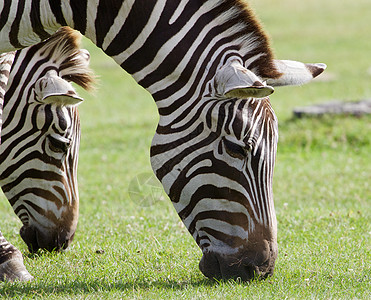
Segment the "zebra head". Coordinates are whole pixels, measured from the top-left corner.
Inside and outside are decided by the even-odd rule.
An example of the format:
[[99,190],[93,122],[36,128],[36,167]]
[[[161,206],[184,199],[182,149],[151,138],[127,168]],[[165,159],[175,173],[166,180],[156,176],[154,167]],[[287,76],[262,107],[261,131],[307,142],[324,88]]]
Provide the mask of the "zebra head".
[[282,73],[278,78],[265,81],[243,66],[243,62],[235,58],[228,61],[217,70],[213,79],[209,81],[205,91],[193,107],[187,111],[183,108],[178,117],[170,121],[169,117],[162,115],[151,147],[151,162],[155,173],[163,185],[181,219],[203,252],[199,266],[204,275],[210,278],[240,278],[248,281],[256,276],[265,277],[272,274],[277,254],[277,228],[272,189],[272,182],[278,139],[278,126],[276,117],[268,97],[274,90],[273,86],[303,83],[313,78],[324,70],[325,64],[306,64],[290,61],[274,61],[276,69]]
[[58,250],[67,247],[72,240],[77,226],[79,201],[77,183],[77,168],[80,133],[79,115],[76,106],[83,100],[76,93],[70,82],[73,81],[87,89],[92,81],[88,65],[90,56],[86,50],[80,50],[78,46],[79,36],[70,29],[64,28],[43,43],[16,52],[10,74],[4,100],[3,122],[0,151],[0,183],[2,189],[23,225],[20,231],[21,236],[28,246],[30,251],[35,251],[41,248],[49,250]]

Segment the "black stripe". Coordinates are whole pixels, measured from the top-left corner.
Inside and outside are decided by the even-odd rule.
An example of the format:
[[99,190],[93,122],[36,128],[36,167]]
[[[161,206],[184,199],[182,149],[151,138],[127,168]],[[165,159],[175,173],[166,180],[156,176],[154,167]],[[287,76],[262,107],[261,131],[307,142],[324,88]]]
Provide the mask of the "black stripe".
[[87,1],[89,0],[73,0],[71,1],[70,2],[70,6],[72,10],[73,14],[74,29],[75,29],[81,32],[81,34],[85,35],[87,23]]
[[[232,226],[239,226],[245,230],[246,231],[248,231],[249,225],[249,220],[246,214],[245,213],[237,212],[233,212],[214,210],[207,210],[209,211],[204,211],[200,212],[196,215],[194,217],[192,221],[188,227],[189,232],[193,235],[194,231],[195,231],[196,223],[201,220],[210,219],[218,220],[227,223]],[[230,195],[228,193],[228,200],[230,199]]]
[[11,26],[11,29],[9,35],[10,43],[16,48],[23,48],[21,44],[19,43],[18,36],[19,31],[20,23],[24,9],[25,5],[25,0],[19,0],[18,3],[16,16]]
[[[67,193],[66,195],[66,190],[57,185],[53,185],[53,189],[59,194],[62,199],[67,199],[68,197]],[[59,209],[61,208],[63,204],[59,202],[62,205],[58,206],[58,203],[56,203],[57,208]]]
[[43,28],[40,17],[40,0],[33,0],[32,3],[31,7],[31,11],[30,15],[32,27],[33,31],[39,36],[41,40],[44,40],[50,36]]
[[[212,128],[213,122],[213,117],[212,113],[215,108],[216,105],[218,105],[218,103],[219,102],[216,101],[212,102],[209,108],[205,114],[205,118],[207,127],[210,129]],[[224,110],[225,104],[225,103],[224,103],[219,107],[219,111],[222,107]]]
[[[233,105],[231,105],[231,108],[229,112],[229,116],[233,116],[234,120],[232,123],[232,127],[234,136],[238,139],[242,139],[243,137],[242,128],[245,123],[245,122],[249,122],[247,120],[243,120],[243,113],[244,113],[248,110],[244,110],[244,101],[241,101],[238,106],[234,115],[233,112]],[[229,127],[228,130],[229,132]]]
[[[192,27],[177,45],[174,47],[154,73],[148,75],[138,83],[145,88],[161,80],[173,72],[176,67],[180,62],[179,58],[183,58],[189,50],[189,46],[193,44],[195,40],[198,40],[201,32],[220,12],[220,6],[219,6],[199,17]],[[169,38],[173,35],[179,31],[181,27],[169,26],[167,19],[166,22],[159,22],[153,32],[148,38],[145,44],[132,55],[121,66],[130,73],[138,72],[153,60],[158,51]],[[198,61],[202,53],[211,40],[220,33],[230,29],[230,27],[235,26],[238,16],[235,18],[210,30],[207,35],[197,48],[190,61],[191,64]],[[195,68],[191,65],[186,67],[182,74],[188,78]],[[229,41],[241,36],[240,32],[232,36],[227,37]],[[158,32],[167,32],[159,37]],[[183,22],[190,21],[182,16]]]
[[229,127],[229,126],[231,123],[232,119],[234,116],[233,111],[234,105],[230,105],[228,109],[229,109],[228,112],[227,120],[226,120],[224,128],[225,132],[229,135],[231,133]]
[[12,0],[1,0],[4,2],[3,9],[0,15],[0,32],[6,24],[8,20],[11,4]]
[[237,248],[243,245],[246,245],[246,240],[241,238],[237,236],[233,236],[214,229],[207,227],[202,227],[198,229],[200,232],[204,232],[212,236],[216,239],[222,241],[228,245],[233,248]]
[[122,1],[118,1],[114,3],[112,1],[108,2],[107,0],[100,0],[97,10],[97,15],[95,20],[96,38],[96,45],[101,48],[103,43],[104,39],[112,25],[113,25],[114,21],[118,14],[120,9],[124,2]]
[[63,0],[49,0],[49,5],[51,8],[53,14],[59,24],[63,26],[67,26],[67,23],[63,15],[61,7],[61,1]]

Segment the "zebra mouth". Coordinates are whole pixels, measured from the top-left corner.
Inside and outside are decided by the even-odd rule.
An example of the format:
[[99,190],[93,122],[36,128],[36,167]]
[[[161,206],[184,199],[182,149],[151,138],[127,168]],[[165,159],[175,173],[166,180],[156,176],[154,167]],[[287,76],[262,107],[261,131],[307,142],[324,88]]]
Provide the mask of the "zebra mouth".
[[66,249],[72,241],[74,236],[75,232],[68,232],[62,229],[42,230],[34,226],[23,226],[20,230],[20,234],[22,238],[27,245],[30,252],[32,253],[37,252],[40,248],[48,251],[60,251]]
[[270,256],[267,260],[260,264],[255,263],[248,257],[237,258],[235,255],[227,256],[229,255],[223,255],[213,252],[205,252],[199,264],[200,271],[207,277],[211,279],[221,280],[219,279],[227,280],[231,279],[245,281],[250,281],[254,279],[264,279],[272,275],[274,270],[275,257]]

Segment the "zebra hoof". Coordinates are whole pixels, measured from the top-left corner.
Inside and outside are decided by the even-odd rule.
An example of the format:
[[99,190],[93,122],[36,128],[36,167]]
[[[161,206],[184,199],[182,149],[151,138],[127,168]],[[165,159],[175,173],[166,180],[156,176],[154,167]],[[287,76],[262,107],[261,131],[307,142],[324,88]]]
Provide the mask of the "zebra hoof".
[[14,258],[5,262],[0,265],[0,281],[6,281],[10,282],[19,281],[25,282],[30,281],[34,278],[30,274],[26,269],[23,263],[23,260],[18,258]]

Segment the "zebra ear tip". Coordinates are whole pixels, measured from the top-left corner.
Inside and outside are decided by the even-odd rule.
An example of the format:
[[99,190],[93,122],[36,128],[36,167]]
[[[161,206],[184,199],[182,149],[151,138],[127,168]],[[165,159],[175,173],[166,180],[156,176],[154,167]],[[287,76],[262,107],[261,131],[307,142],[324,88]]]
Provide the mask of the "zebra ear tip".
[[54,104],[60,106],[75,106],[81,103],[84,99],[80,97],[75,94],[52,94],[44,97],[43,96],[42,102],[46,104]]
[[315,78],[324,72],[327,67],[327,65],[323,63],[314,63],[310,64],[305,64],[307,68],[312,74],[313,78]]
[[327,65],[323,63],[303,63],[298,61],[284,60],[275,60],[274,62],[277,69],[282,75],[278,78],[266,78],[267,83],[272,86],[277,86],[300,85],[305,84],[309,82],[314,78],[320,75],[327,67]]

